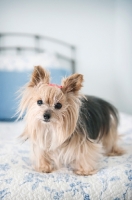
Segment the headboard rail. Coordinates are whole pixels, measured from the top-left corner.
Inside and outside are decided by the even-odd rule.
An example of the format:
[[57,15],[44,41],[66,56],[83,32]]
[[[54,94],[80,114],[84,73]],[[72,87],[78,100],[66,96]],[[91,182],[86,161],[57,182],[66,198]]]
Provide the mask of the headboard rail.
[[[0,53],[2,53],[4,51],[15,50],[17,54],[21,54],[24,51],[31,51],[37,53],[41,53],[46,51],[47,50],[42,47],[41,46],[41,41],[46,40],[58,45],[61,45],[62,48],[67,48],[69,51],[71,56],[64,55],[61,53],[56,52],[56,56],[59,58],[64,59],[62,60],[70,62],[71,68],[72,73],[75,73],[76,69],[76,59],[75,61],[76,48],[75,46],[60,40],[50,37],[40,35],[36,34],[20,33],[0,33]],[[20,46],[16,45],[12,46],[6,46],[3,44],[7,37],[11,37],[9,36],[14,37],[31,38],[33,39],[34,47],[28,46]]]

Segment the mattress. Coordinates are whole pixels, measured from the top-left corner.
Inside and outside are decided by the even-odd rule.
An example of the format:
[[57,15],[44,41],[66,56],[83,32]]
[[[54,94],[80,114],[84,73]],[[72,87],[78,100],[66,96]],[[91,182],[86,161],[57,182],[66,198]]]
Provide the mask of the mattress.
[[83,200],[120,200],[124,199],[131,200],[132,198],[132,116],[123,114],[120,114],[120,122],[119,131],[122,136],[122,140],[120,145],[126,149],[126,153],[122,156],[116,157],[104,157],[100,160],[100,164],[98,173],[90,176],[80,176],[73,174],[70,169],[62,169],[58,171],[49,174],[43,173],[39,173],[33,170],[32,165],[30,161],[30,145],[28,141],[22,144],[18,143],[16,139],[21,133],[23,129],[24,125],[24,121],[12,122],[1,122],[0,125],[0,199],[5,200],[38,200],[44,199],[65,200],[76,199]]

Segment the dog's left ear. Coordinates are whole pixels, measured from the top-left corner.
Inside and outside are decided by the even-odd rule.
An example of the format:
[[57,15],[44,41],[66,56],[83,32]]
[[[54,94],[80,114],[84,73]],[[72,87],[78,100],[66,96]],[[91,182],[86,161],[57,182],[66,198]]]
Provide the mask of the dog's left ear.
[[62,89],[61,89],[65,94],[65,92],[67,93],[72,92],[76,93],[77,92],[81,89],[83,80],[83,75],[79,74],[74,74],[70,76],[69,77],[62,80]]
[[50,78],[49,74],[45,69],[40,66],[35,66],[33,72],[31,76],[31,81],[30,79],[29,87],[33,87],[41,82],[46,83],[44,84],[49,84]]

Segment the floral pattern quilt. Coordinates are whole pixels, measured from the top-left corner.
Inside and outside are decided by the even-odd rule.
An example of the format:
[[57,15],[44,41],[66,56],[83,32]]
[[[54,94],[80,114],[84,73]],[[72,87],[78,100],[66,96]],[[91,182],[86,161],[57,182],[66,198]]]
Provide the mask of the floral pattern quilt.
[[39,173],[33,170],[30,160],[30,144],[26,142],[22,144],[18,143],[16,139],[21,133],[23,129],[24,125],[24,121],[14,122],[1,122],[0,125],[0,200],[51,200],[109,200],[132,200],[132,116],[123,114],[120,114],[120,122],[119,131],[122,136],[122,140],[120,145],[126,149],[126,153],[122,156],[116,157],[104,157],[100,161],[100,165],[97,174],[89,176],[80,176],[73,174],[70,169],[62,169],[58,171],[51,173],[47,174],[43,173]]

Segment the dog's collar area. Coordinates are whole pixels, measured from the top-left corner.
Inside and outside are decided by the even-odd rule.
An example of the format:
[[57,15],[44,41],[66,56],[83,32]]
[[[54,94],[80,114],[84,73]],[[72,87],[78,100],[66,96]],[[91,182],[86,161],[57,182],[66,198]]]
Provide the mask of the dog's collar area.
[[55,86],[61,89],[63,87],[61,85],[53,84],[49,84],[49,86]]

